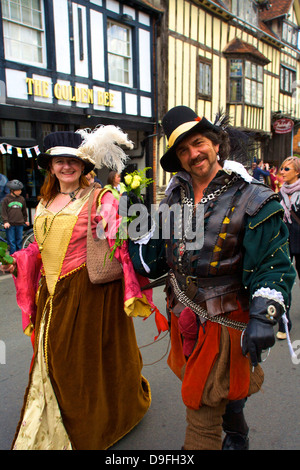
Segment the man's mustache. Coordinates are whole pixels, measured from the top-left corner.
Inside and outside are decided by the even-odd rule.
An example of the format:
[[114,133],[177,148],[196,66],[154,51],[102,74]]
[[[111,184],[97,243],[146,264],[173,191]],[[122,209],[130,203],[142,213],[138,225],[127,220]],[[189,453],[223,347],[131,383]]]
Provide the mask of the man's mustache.
[[190,166],[196,165],[197,164],[206,159],[206,157],[203,157],[199,156],[195,158],[190,162]]

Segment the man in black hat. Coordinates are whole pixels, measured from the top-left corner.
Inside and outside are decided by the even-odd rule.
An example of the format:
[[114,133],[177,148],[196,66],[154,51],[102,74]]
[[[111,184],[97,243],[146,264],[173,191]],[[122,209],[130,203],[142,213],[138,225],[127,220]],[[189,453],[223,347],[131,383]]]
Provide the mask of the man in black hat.
[[[263,373],[259,364],[262,352],[272,347],[275,341],[273,327],[286,310],[289,294],[295,278],[295,272],[288,253],[288,234],[282,219],[282,211],[276,195],[267,187],[252,178],[241,164],[235,161],[245,149],[247,136],[226,125],[221,118],[215,125],[185,106],[176,106],[163,117],[162,125],[168,140],[168,149],[161,159],[161,166],[165,171],[175,173],[168,186],[163,204],[172,211],[175,207],[181,206],[181,232],[175,228],[179,221],[160,213],[158,228],[148,243],[142,233],[139,241],[130,241],[130,253],[137,272],[154,279],[168,271],[166,288],[168,317],[170,322],[171,348],[168,364],[182,382],[182,397],[187,409],[187,426],[184,449],[248,449],[248,428],[242,411],[246,398],[259,390],[263,381]],[[199,234],[195,227],[201,227],[196,220],[199,206],[203,211],[203,242],[196,249],[192,242]],[[167,239],[161,235],[166,220],[170,221],[170,235]],[[187,218],[183,210],[186,205],[190,208]],[[226,435],[222,444],[222,425]]]

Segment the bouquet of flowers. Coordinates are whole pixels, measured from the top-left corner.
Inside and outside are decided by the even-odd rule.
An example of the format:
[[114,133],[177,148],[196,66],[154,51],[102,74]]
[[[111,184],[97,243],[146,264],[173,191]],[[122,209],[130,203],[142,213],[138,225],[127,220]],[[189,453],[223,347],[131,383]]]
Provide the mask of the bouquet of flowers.
[[12,264],[14,260],[13,257],[8,254],[7,253],[8,247],[7,243],[3,242],[0,242],[0,262],[5,265],[10,264]]
[[[151,167],[147,167],[139,171],[137,170],[132,173],[127,173],[124,179],[125,183],[125,189],[130,201],[130,193],[133,194],[143,202],[142,190],[148,186],[153,183],[153,178],[146,178],[146,171],[152,168]],[[138,216],[136,214],[129,216],[123,216],[117,232],[115,242],[110,254],[109,258],[112,259],[117,248],[121,246],[128,237],[128,233],[127,229],[130,222]]]

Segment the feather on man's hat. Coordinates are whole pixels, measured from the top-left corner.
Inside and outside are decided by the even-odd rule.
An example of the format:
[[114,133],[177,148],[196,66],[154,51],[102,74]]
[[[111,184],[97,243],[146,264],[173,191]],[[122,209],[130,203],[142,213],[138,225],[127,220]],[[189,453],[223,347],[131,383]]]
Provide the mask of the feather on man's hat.
[[127,135],[120,129],[112,125],[100,126],[91,131],[90,129],[80,130],[73,132],[55,132],[46,136],[44,140],[45,153],[39,153],[37,161],[39,166],[44,169],[48,170],[51,159],[55,156],[68,157],[77,159],[83,162],[84,166],[84,174],[87,174],[95,168],[101,168],[104,166],[115,170],[119,173],[124,169],[127,156],[120,145],[133,149],[133,143],[127,139]]
[[168,149],[159,161],[163,169],[168,172],[176,172],[182,169],[178,158],[176,154],[176,146],[186,137],[195,132],[200,132],[204,130],[212,130],[216,132],[220,132],[221,128],[213,124],[204,117],[200,117],[191,109],[185,106],[176,106],[167,112],[165,116],[163,117],[162,122],[163,129],[168,140]]

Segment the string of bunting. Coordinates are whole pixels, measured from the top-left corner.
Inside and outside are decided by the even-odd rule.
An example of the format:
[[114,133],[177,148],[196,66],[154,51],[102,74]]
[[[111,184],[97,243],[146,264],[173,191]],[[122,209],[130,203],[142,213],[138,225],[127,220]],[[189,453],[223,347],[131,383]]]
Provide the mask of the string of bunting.
[[22,158],[27,155],[27,158],[36,158],[40,153],[40,151],[38,145],[33,147],[26,148],[16,147],[6,143],[0,143],[0,152],[2,155],[7,154],[12,155],[16,153],[18,157]]

